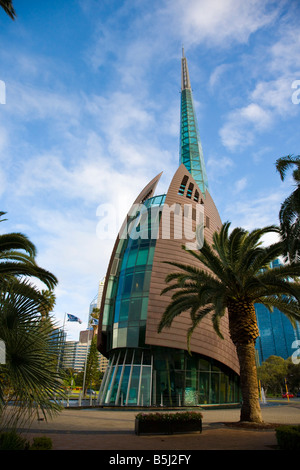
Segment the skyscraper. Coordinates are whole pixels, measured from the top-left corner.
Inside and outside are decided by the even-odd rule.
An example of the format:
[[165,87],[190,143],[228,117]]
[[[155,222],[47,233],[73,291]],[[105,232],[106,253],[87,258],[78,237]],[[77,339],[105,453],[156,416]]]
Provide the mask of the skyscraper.
[[[297,321],[294,328],[287,316],[275,307],[273,312],[271,312],[262,304],[255,304],[255,308],[258,326],[259,328],[259,336],[256,342],[256,349],[258,353],[258,358],[260,364],[273,355],[287,359],[292,356],[300,343],[300,323]],[[271,263],[271,267],[273,268],[280,265],[280,261],[278,259]]]
[[236,352],[229,335],[227,317],[223,317],[221,327],[224,340],[219,339],[213,329],[211,319],[205,318],[194,332],[190,345],[192,356],[187,351],[187,331],[191,323],[189,311],[177,317],[170,328],[157,333],[158,324],[171,298],[171,294],[161,295],[166,275],[174,270],[167,261],[197,262],[187,251],[182,250],[182,243],[193,250],[196,246],[195,231],[197,225],[203,223],[205,239],[211,243],[213,233],[221,227],[221,219],[209,192],[205,166],[194,106],[186,57],[183,53],[181,65],[182,87],[181,91],[180,150],[179,167],[175,173],[166,194],[154,195],[161,174],[154,177],[136,198],[121,228],[113,249],[106,275],[100,311],[98,338],[98,349],[109,361],[100,392],[100,403],[110,405],[136,405],[140,406],[161,405],[195,405],[239,402],[238,376],[239,368]]

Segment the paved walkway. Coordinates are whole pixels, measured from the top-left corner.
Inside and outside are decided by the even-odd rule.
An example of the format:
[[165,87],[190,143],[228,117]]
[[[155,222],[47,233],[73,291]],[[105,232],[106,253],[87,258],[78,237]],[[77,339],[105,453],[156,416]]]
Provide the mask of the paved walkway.
[[[27,437],[46,435],[52,439],[54,450],[97,450],[120,451],[156,451],[231,450],[275,450],[277,443],[274,429],[266,429],[262,430],[231,427],[223,423],[239,422],[240,409],[207,409],[201,410],[203,417],[203,434],[151,435],[134,435],[134,425],[136,410],[120,409],[116,410],[99,408],[85,409],[77,409],[67,408],[51,421],[35,421]],[[262,405],[263,420],[268,423],[293,424],[300,424],[300,401],[291,401],[283,403]]]

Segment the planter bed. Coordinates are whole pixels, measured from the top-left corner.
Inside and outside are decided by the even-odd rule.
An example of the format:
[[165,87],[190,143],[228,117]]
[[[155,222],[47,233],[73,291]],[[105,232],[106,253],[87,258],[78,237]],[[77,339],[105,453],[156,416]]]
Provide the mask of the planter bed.
[[158,413],[140,414],[136,416],[135,423],[135,432],[137,435],[144,434],[166,434],[202,432],[202,417],[201,413],[192,412],[190,413],[178,412],[180,413]]

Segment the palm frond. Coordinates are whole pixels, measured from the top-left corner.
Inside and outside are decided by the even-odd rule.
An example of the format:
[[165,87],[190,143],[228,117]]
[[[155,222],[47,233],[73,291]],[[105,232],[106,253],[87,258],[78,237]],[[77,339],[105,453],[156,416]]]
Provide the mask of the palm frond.
[[[0,381],[0,391],[3,406],[4,392],[3,387],[7,386],[8,399],[14,399],[15,406],[11,408],[7,416],[13,418],[17,423],[21,419],[29,418],[35,414],[39,408],[45,415],[50,416],[60,408],[53,400],[55,392],[62,395],[61,381],[56,366],[56,357],[55,353],[56,347],[52,339],[53,325],[51,321],[42,321],[40,315],[40,296],[29,298],[28,291],[32,292],[36,289],[27,281],[19,282],[14,281],[6,285],[6,289],[1,299],[0,308],[0,336],[6,344],[6,364],[1,368],[4,375],[4,381]],[[5,411],[2,406],[2,414]]]
[[184,312],[188,311],[195,306],[195,304],[197,301],[197,296],[185,295],[170,302],[170,303],[167,307],[161,320],[158,327],[158,332],[161,332],[163,328],[170,328],[174,319],[179,315]]
[[215,249],[215,245],[212,247],[208,244],[206,240],[204,239],[203,245],[200,251],[196,252],[197,251],[188,250],[184,245],[183,248],[184,250],[194,257],[203,265],[209,270],[214,273],[217,277],[221,278],[224,277],[225,270],[217,251]]
[[12,0],[0,0],[0,7],[2,7],[6,13],[7,13],[10,18],[14,20],[16,16],[16,14],[15,10],[13,6]]
[[284,181],[286,174],[287,170],[293,165],[298,165],[296,166],[300,167],[300,156],[296,156],[288,155],[287,156],[277,159],[275,165],[276,165],[276,169],[279,173],[282,181]]
[[9,250],[14,250],[16,249],[23,250],[33,257],[36,256],[37,252],[35,245],[31,242],[27,236],[21,233],[14,232],[7,234],[0,234],[0,256]]
[[281,227],[284,232],[288,232],[289,228],[295,221],[299,217],[300,211],[300,187],[299,187],[291,193],[283,202],[280,209],[279,216]]
[[192,326],[188,329],[187,334],[187,344],[188,352],[190,352],[190,345],[191,339],[195,329],[202,320],[202,319],[213,311],[213,306],[208,305],[201,308],[200,308],[196,306],[192,309],[190,314],[192,322]]
[[285,314],[290,321],[293,327],[296,328],[296,324],[300,321],[300,302],[296,300],[291,297],[287,297],[283,295],[282,296],[278,295],[270,296],[262,298],[256,302],[262,304],[268,308],[268,310],[272,312],[276,308],[281,312]]
[[260,247],[249,252],[247,258],[246,262],[243,267],[246,273],[249,269],[253,276],[259,273],[263,269],[269,269],[271,263],[282,255],[283,249],[281,240],[268,246]]
[[[168,261],[169,265],[176,267],[179,271],[170,273],[166,278],[167,285],[162,291],[162,295],[172,292],[171,300],[162,317],[159,326],[159,333],[165,327],[170,327],[177,316],[185,312],[190,313],[192,324],[188,331],[188,342],[198,324],[208,311],[212,313],[211,317],[214,329],[218,335],[222,337],[220,329],[221,320],[226,312],[226,308],[236,304],[234,318],[234,322],[239,322],[239,309],[244,310],[249,316],[249,325],[255,329],[255,320],[252,316],[254,302],[265,303],[267,308],[271,308],[271,304],[285,296],[288,300],[280,301],[285,308],[284,312],[291,316],[292,308],[295,317],[300,299],[299,277],[300,273],[300,264],[296,262],[290,265],[271,267],[271,263],[283,254],[283,246],[281,240],[268,246],[262,245],[262,237],[269,233],[280,233],[279,227],[274,225],[256,229],[249,232],[240,227],[236,228],[230,232],[230,222],[225,222],[220,231],[213,234],[213,243],[211,247],[205,239],[200,251],[190,251],[183,246],[184,251],[195,258],[196,262],[190,265]],[[244,326],[243,321],[240,326],[230,325],[237,331]]]
[[44,283],[49,289],[53,289],[56,285],[58,281],[55,275],[48,271],[40,267],[33,263],[22,263],[6,262],[2,262],[0,265],[0,285],[2,280],[12,276],[21,276],[34,277],[38,279]]

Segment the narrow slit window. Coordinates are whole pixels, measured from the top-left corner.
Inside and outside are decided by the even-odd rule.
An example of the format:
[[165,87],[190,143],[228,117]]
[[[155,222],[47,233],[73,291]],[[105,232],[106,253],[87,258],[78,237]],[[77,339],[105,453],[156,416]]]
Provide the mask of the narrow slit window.
[[199,200],[199,191],[197,190],[195,190],[194,199],[194,201],[198,202]]
[[192,183],[190,183],[188,188],[186,197],[190,198],[192,197],[193,187],[194,189],[194,184]]
[[182,180],[178,193],[179,195],[183,195],[186,187],[186,185],[188,181],[188,176],[185,175]]

